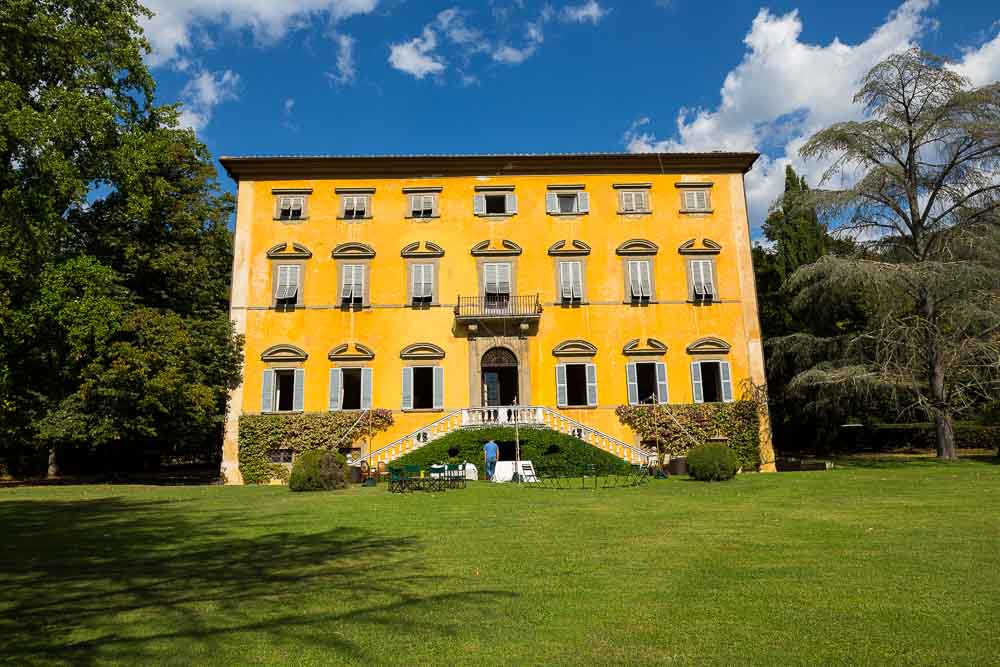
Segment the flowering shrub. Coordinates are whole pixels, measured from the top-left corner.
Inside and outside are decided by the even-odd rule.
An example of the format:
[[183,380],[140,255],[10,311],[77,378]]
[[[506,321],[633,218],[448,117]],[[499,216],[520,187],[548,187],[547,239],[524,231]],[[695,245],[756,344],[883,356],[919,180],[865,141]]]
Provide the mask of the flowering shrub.
[[759,421],[757,404],[752,401],[737,401],[729,403],[714,403],[683,405],[623,405],[616,408],[616,413],[621,423],[635,431],[643,442],[653,441],[659,438],[661,452],[676,456],[685,456],[690,448],[706,443],[715,438],[725,438],[727,444],[736,454],[742,467],[746,470],[757,470],[760,464]]
[[342,412],[269,415],[245,415],[240,418],[239,431],[239,463],[244,482],[250,484],[266,483],[274,478],[287,479],[287,469],[282,465],[270,462],[271,452],[278,449],[289,449],[296,452],[318,449],[347,449],[365,438],[369,432],[373,435],[386,430],[392,426],[393,418],[390,410],[376,409],[369,412]]

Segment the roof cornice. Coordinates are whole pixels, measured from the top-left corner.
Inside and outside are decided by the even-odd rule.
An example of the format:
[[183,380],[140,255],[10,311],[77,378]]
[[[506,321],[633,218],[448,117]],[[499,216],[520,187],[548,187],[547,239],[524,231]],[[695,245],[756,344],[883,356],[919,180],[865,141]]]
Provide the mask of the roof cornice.
[[489,176],[550,174],[643,173],[747,173],[760,155],[755,152],[709,152],[705,153],[617,153],[489,155],[283,156],[222,156],[219,161],[233,180],[262,180],[348,178],[396,178],[430,176]]

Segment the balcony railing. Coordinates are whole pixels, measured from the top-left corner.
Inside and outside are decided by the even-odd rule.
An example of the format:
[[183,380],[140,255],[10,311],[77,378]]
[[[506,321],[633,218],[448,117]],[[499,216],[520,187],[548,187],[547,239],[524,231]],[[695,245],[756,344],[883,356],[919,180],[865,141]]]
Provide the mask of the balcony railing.
[[497,318],[537,319],[541,316],[542,308],[538,295],[492,295],[469,297],[458,297],[455,313],[456,318],[462,320]]

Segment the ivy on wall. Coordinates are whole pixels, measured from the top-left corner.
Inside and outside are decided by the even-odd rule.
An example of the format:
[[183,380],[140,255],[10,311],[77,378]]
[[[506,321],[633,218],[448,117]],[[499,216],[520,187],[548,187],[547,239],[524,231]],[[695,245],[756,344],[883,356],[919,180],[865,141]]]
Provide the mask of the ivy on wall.
[[266,483],[273,479],[287,479],[288,471],[284,465],[272,463],[270,459],[271,452],[280,449],[289,449],[298,452],[316,449],[349,448],[358,442],[362,442],[369,434],[373,436],[390,428],[394,424],[391,410],[377,409],[367,412],[344,412],[267,415],[245,415],[239,418],[239,465],[244,482],[248,484]]
[[728,403],[714,403],[683,405],[623,405],[616,408],[616,413],[621,423],[630,428],[645,442],[655,440],[658,434],[661,450],[673,456],[684,456],[691,447],[708,442],[715,438],[725,438],[727,445],[735,451],[744,470],[758,470],[760,463],[759,420],[757,403],[745,400]]

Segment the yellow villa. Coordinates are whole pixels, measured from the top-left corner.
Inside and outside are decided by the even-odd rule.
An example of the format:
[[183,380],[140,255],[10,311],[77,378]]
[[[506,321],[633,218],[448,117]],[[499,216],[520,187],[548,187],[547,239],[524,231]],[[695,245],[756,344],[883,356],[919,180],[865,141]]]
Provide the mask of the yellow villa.
[[[223,157],[220,162],[238,184],[231,317],[246,340],[243,384],[232,393],[224,441],[223,470],[227,483],[241,483],[237,454],[240,415],[391,408],[394,424],[353,454],[387,462],[453,429],[514,421],[563,430],[629,461],[640,462],[649,455],[637,435],[620,423],[614,409],[622,404],[727,402],[738,398],[745,379],[762,386],[765,379],[743,178],[757,153],[696,153],[330,157]],[[761,421],[761,461],[772,462],[766,417]]]

